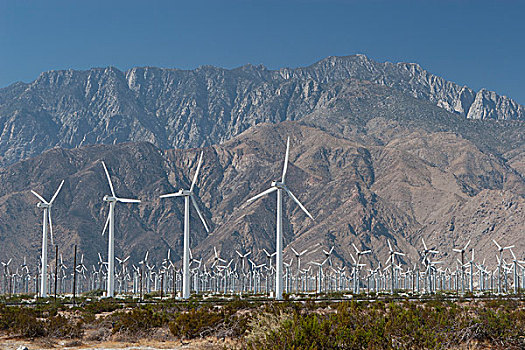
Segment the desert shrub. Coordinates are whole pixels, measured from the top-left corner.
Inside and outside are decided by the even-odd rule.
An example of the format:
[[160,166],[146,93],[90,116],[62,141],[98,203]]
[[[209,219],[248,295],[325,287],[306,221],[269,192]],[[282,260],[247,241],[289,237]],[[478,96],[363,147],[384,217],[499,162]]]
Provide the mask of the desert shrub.
[[152,328],[163,326],[163,320],[161,316],[149,309],[141,308],[136,308],[128,312],[127,311],[119,311],[108,317],[112,318],[113,326],[112,333],[137,334],[142,333]]
[[123,307],[119,304],[109,299],[103,299],[99,300],[90,302],[85,305],[84,304],[83,310],[84,312],[88,312],[94,314],[99,314],[105,312],[112,312],[118,309],[122,308]]
[[83,335],[82,322],[78,320],[69,319],[61,315],[59,315],[48,318],[45,325],[46,331],[46,335],[59,338],[70,338],[68,339],[81,338]]
[[203,332],[212,330],[225,320],[225,316],[223,312],[216,312],[203,308],[191,309],[187,312],[179,313],[172,322],[169,323],[169,329],[173,335],[181,338],[190,339],[200,336]]
[[247,343],[255,347],[260,345],[267,344],[269,336],[271,337],[282,329],[284,324],[292,319],[292,314],[281,312],[279,314],[267,312],[262,312],[253,317],[248,323],[248,330],[245,339]]

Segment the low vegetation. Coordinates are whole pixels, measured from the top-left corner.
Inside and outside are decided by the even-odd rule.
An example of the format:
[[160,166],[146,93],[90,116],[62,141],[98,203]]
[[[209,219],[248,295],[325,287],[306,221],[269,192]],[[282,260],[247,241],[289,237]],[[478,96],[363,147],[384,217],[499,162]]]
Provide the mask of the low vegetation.
[[49,302],[36,305],[26,305],[8,306],[4,303],[0,304],[0,330],[6,335],[30,339],[46,337],[61,339],[73,339],[93,341],[126,339],[137,340],[149,337],[157,331],[162,331],[173,339],[188,341],[199,338],[229,339],[228,346],[243,349],[421,349],[480,348],[523,349],[525,345],[525,302],[510,300],[486,300],[453,302],[439,299],[419,301],[392,301],[340,302],[320,301],[269,303],[241,300],[202,303],[200,299],[187,302],[166,301],[144,304],[104,299],[99,301],[84,300],[77,306]]

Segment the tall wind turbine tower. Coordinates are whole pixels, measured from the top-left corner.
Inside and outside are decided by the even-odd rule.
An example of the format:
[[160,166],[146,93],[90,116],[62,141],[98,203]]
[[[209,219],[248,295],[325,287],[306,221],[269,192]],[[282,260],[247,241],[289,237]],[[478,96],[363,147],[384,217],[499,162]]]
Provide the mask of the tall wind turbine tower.
[[284,190],[298,205],[305,213],[309,217],[313,220],[312,215],[307,210],[287,187],[285,181],[288,164],[289,154],[289,136],[287,142],[285,158],[281,181],[273,181],[270,188],[255,196],[250,199],[246,202],[251,203],[264,196],[273,192],[277,191],[277,203],[276,242],[276,275],[275,298],[278,300],[282,300],[283,288],[283,254],[282,211],[282,194]]
[[53,238],[51,211],[50,212],[51,207],[62,187],[64,182],[63,179],[57,190],[49,202],[47,201],[41,196],[36,192],[32,190],[31,191],[40,201],[36,206],[43,209],[43,229],[42,244],[41,263],[41,267],[40,296],[44,298],[47,297],[47,252],[48,248],[47,244],[48,240],[48,223],[51,241],[51,244],[54,245]]
[[189,268],[190,262],[190,243],[189,239],[190,229],[190,200],[195,209],[207,232],[209,233],[209,229],[200,210],[194,197],[193,190],[196,183],[202,162],[203,153],[201,152],[196,171],[189,190],[180,189],[178,192],[161,195],[160,198],[184,197],[185,201],[184,229],[183,248],[183,285],[182,298],[187,300],[190,296],[190,272]]
[[136,199],[132,199],[122,198],[116,196],[112,182],[107,168],[103,160],[102,163],[109,185],[111,192],[111,196],[105,195],[102,200],[109,203],[109,214],[103,231],[103,235],[105,232],[107,227],[109,226],[108,251],[107,280],[106,297],[114,297],[114,281],[115,277],[114,264],[115,260],[114,251],[114,227],[115,223],[114,214],[114,210],[116,202],[127,203],[140,203],[140,200]]

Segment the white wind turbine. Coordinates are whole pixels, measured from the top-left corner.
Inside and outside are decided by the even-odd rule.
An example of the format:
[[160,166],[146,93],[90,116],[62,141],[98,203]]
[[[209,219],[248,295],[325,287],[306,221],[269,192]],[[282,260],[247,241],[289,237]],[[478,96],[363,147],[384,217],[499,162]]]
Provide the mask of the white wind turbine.
[[104,234],[109,225],[108,253],[107,278],[107,282],[106,297],[114,297],[114,283],[115,275],[114,266],[115,262],[114,249],[114,227],[115,223],[114,214],[114,210],[116,202],[127,203],[140,203],[140,200],[136,199],[132,199],[122,198],[116,196],[112,182],[107,168],[103,160],[102,163],[109,185],[111,192],[111,196],[105,195],[102,200],[109,203],[109,214],[105,224],[104,229],[102,234]]
[[53,238],[51,211],[50,212],[51,207],[62,187],[64,182],[63,179],[57,190],[49,202],[47,201],[41,196],[36,192],[32,190],[31,191],[40,201],[36,206],[43,209],[43,229],[42,242],[41,265],[41,281],[40,296],[44,298],[47,297],[47,270],[48,264],[47,260],[48,240],[47,234],[48,230],[48,223],[51,241],[51,244],[54,245]]
[[296,256],[298,265],[297,270],[297,274],[299,274],[301,269],[301,256],[302,256],[308,252],[308,249],[303,250],[301,253],[297,252],[293,247],[290,247],[295,256]]
[[282,299],[283,291],[283,259],[282,216],[282,192],[285,191],[298,205],[306,214],[309,217],[313,220],[312,216],[289,189],[285,186],[285,181],[288,164],[289,154],[289,136],[287,142],[285,158],[281,181],[273,181],[270,188],[255,196],[250,199],[246,202],[251,203],[264,196],[273,192],[277,191],[277,212],[276,235],[276,276],[275,281],[276,285],[275,292],[275,297],[278,301]]
[[178,192],[161,195],[160,198],[184,197],[185,201],[184,229],[183,248],[183,285],[182,298],[187,300],[190,296],[190,272],[189,268],[190,260],[190,255],[189,251],[190,247],[190,236],[189,238],[190,230],[190,200],[195,209],[207,232],[209,233],[209,229],[203,216],[197,204],[193,190],[196,183],[202,162],[203,153],[201,152],[199,159],[197,168],[189,190],[180,189]]
[[456,249],[458,248],[451,249],[455,252],[457,252],[461,254],[461,258],[460,262],[461,266],[461,291],[464,292],[464,279],[465,275],[464,266],[465,264],[464,259],[464,255],[467,250],[468,247],[471,242],[470,238],[469,240],[466,244],[462,249]]
[[501,272],[501,266],[503,262],[503,254],[504,250],[509,250],[512,248],[514,248],[514,245],[503,247],[501,246],[493,239],[494,244],[497,246],[499,254],[498,263],[498,293],[501,293],[502,290],[501,285],[501,277],[502,279]]

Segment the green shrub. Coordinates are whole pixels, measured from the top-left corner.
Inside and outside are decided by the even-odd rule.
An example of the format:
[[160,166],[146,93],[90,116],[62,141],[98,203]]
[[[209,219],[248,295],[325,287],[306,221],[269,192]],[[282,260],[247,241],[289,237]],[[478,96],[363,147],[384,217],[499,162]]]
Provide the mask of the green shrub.
[[187,339],[192,339],[198,337],[204,332],[208,332],[217,327],[220,323],[225,321],[225,314],[222,312],[218,312],[210,311],[204,308],[198,309],[191,309],[187,312],[180,313],[176,315],[174,321],[169,323],[169,329],[174,336]]
[[117,312],[110,316],[113,322],[113,326],[112,333],[139,334],[152,328],[163,326],[163,319],[159,314],[155,313],[149,309],[140,308],[136,308],[128,312],[124,311]]
[[58,338],[69,338],[67,339],[81,338],[83,335],[82,322],[77,320],[69,319],[61,315],[59,315],[48,318],[45,325],[46,329],[46,335]]

